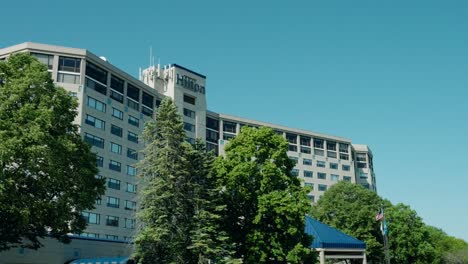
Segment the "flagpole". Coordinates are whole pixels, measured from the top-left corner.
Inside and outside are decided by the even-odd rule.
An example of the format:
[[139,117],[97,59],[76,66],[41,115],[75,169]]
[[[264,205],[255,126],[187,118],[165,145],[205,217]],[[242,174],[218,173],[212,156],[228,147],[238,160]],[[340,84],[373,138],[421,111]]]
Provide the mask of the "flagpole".
[[[385,253],[386,264],[390,264],[389,247],[388,235],[385,217],[385,213],[383,213],[382,225],[382,231],[384,243],[384,247]],[[383,212],[383,208],[382,211]]]

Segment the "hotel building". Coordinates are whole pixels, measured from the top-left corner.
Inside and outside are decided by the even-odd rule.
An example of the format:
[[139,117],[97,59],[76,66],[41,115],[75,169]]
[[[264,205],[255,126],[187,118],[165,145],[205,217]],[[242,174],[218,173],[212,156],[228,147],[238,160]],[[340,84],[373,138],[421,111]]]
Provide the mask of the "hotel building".
[[96,209],[83,213],[89,225],[81,236],[89,238],[128,241],[134,236],[135,220],[135,211],[137,207],[136,193],[139,189],[135,165],[143,156],[138,152],[143,149],[144,143],[141,135],[146,121],[150,119],[163,98],[167,96],[173,99],[178,108],[183,119],[187,140],[191,142],[198,138],[206,139],[207,148],[214,151],[219,155],[224,154],[224,146],[239,133],[243,126],[259,127],[264,126],[270,127],[289,142],[288,156],[297,162],[292,174],[303,179],[303,184],[313,188],[309,196],[312,202],[317,201],[330,186],[339,181],[348,181],[376,191],[376,183],[372,160],[373,156],[368,146],[353,144],[350,139],[329,135],[228,115],[207,110],[206,93],[206,76],[176,64],[161,67],[152,66],[140,72],[138,79],[119,69],[103,57],[99,57],[84,49],[69,48],[28,42],[6,48],[0,49],[0,60],[5,59],[12,53],[21,52],[29,52],[47,66],[53,80],[79,101],[78,115],[75,121],[80,127],[80,132],[84,140],[92,146],[92,150],[98,155],[97,164],[99,168],[99,174],[95,176],[106,178],[106,193],[96,201]]

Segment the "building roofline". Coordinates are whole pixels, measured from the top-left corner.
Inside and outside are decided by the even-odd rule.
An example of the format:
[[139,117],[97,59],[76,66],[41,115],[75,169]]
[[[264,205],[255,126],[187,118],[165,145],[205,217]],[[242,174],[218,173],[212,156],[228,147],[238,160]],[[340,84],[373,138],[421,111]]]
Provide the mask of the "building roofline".
[[371,154],[372,156],[372,152],[368,145],[360,144],[352,144],[353,147],[355,151],[362,152],[367,152]]
[[295,133],[300,134],[322,138],[326,138],[348,143],[351,143],[351,139],[330,135],[315,132],[306,130],[298,129],[270,123],[266,122],[258,121],[244,118],[225,114],[212,112],[212,111],[207,112],[207,114],[218,115],[220,119],[221,118],[225,119],[229,119],[237,121],[244,123],[248,123],[254,125],[259,125],[281,130],[287,132],[291,132]]
[[121,77],[125,78],[131,83],[138,86],[146,88],[151,91],[156,90],[135,77],[122,70],[108,61],[102,59],[97,55],[89,51],[90,50],[76,48],[53,45],[39,43],[33,42],[25,42],[19,44],[0,49],[0,56],[12,53],[25,51],[30,50],[34,52],[37,51],[39,52],[61,54],[61,55],[78,56],[84,58],[94,63],[108,68],[113,72],[120,75]]
[[206,79],[206,76],[202,74],[201,74],[189,69],[182,66],[174,63],[174,64],[171,65],[173,66],[186,71],[198,76],[204,79]]

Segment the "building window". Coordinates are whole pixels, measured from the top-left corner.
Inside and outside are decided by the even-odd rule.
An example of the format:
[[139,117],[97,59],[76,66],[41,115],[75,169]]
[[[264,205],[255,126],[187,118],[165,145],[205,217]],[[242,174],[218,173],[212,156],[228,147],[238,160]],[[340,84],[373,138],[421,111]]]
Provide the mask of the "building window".
[[312,164],[312,160],[310,159],[305,159],[304,157],[303,161],[303,165],[307,165],[311,166]]
[[186,94],[184,94],[184,102],[194,105],[196,104],[196,98],[188,95]]
[[106,239],[111,240],[118,240],[118,236],[116,235],[112,235],[106,234]]
[[207,117],[206,120],[206,127],[212,129],[216,131],[219,131],[219,121],[216,119],[212,119],[214,118]]
[[136,210],[136,202],[127,200],[125,202],[125,209],[128,210]]
[[154,107],[154,97],[152,95],[145,93],[147,92],[142,92],[142,104],[152,110]]
[[87,99],[87,104],[89,107],[105,113],[106,111],[106,104],[92,97],[88,96]]
[[320,149],[314,149],[314,154],[318,156],[324,156],[324,150]]
[[58,72],[57,78],[57,82],[64,83],[79,84],[80,82],[80,75],[64,73]]
[[310,171],[305,170],[303,174],[305,176],[303,177],[312,178],[313,177],[313,173],[314,172]]
[[349,176],[343,176],[343,181],[350,182],[351,182],[351,177]]
[[104,85],[107,85],[107,71],[106,71],[95,65],[89,62],[87,62],[86,65],[86,75],[99,82]]
[[312,192],[314,189],[314,184],[312,183],[304,183],[305,188],[306,187],[309,187]]
[[107,182],[108,189],[109,188],[119,190],[120,190],[120,185],[121,181],[116,179],[110,178],[109,178]]
[[360,168],[367,168],[367,163],[359,162],[357,162],[357,167]]
[[95,233],[88,233],[85,232],[78,235],[81,237],[92,238],[99,238],[99,234]]
[[136,127],[139,127],[139,119],[133,116],[129,115],[128,122],[130,124]]
[[111,82],[110,89],[111,87],[110,93],[110,97],[115,100],[121,103],[123,103],[124,98],[123,93],[124,95],[124,80],[121,79],[113,75],[111,75]]
[[119,203],[120,199],[115,197],[112,197],[108,196],[107,199],[107,206],[110,207],[115,208],[119,208]]
[[132,193],[136,193],[137,191],[137,185],[131,184],[132,183],[127,183],[127,186],[126,191]]
[[361,172],[360,175],[360,179],[367,179],[368,178],[368,174],[366,173]]
[[339,179],[339,175],[333,174],[330,175],[331,181],[338,181]]
[[329,163],[330,170],[331,169],[338,169],[338,164],[336,163]]
[[122,146],[113,142],[110,142],[110,148],[111,152],[121,155],[122,151]]
[[326,179],[326,173],[318,172],[317,175],[318,180],[319,179],[324,179],[322,180]]
[[87,87],[96,91],[104,95],[107,95],[107,87],[104,85],[98,82],[88,78],[86,78],[86,87]]
[[324,141],[325,140],[321,139],[314,138],[314,146],[315,148],[324,149]]
[[298,163],[298,157],[289,156],[289,159],[293,161],[295,165],[296,164]]
[[129,131],[128,134],[127,139],[132,142],[137,143],[138,143],[138,135]]
[[184,123],[184,130],[191,132],[195,132],[195,125],[185,122]]
[[293,145],[289,144],[288,147],[288,151],[297,152],[297,145]]
[[139,111],[139,103],[129,98],[127,98],[127,106],[134,110]]
[[91,115],[87,114],[85,119],[85,123],[96,128],[100,129],[105,130],[105,122],[102,120],[95,117]]
[[127,94],[128,98],[133,99],[138,105],[140,98],[140,89],[128,83],[127,86]]
[[108,215],[106,219],[106,225],[109,226],[113,226],[118,227],[119,225],[119,217],[114,216],[110,216]]
[[184,113],[183,111],[184,116],[195,119],[196,116],[195,111],[189,110],[191,109],[184,108]]
[[52,70],[53,68],[53,62],[54,56],[52,55],[43,54],[39,53],[31,53],[32,56],[36,57],[39,61],[47,66],[48,70]]
[[308,194],[307,197],[312,203],[313,201],[314,203],[315,199],[314,195]]
[[217,157],[218,153],[218,145],[207,142],[206,144],[206,148],[207,152],[214,151],[214,152],[216,155]]
[[116,135],[114,136],[122,137],[123,131],[123,129],[121,127],[111,124],[111,134]]
[[327,157],[332,158],[337,158],[337,153],[333,151],[327,151]]
[[115,108],[113,108],[112,111],[112,116],[118,119],[123,120],[123,112]]
[[138,160],[138,152],[136,150],[129,148],[127,148],[127,157],[131,159]]
[[326,164],[324,161],[317,161],[317,167],[325,168]]
[[345,160],[349,160],[349,155],[347,154],[340,153],[340,159]]
[[125,226],[124,226],[125,228],[134,229],[135,227],[135,219],[129,219],[125,218]]
[[96,166],[99,167],[103,167],[104,159],[102,156],[97,156],[96,159]]
[[85,141],[91,145],[100,148],[104,148],[104,139],[101,138],[88,133],[85,133]]
[[219,133],[209,129],[207,129],[206,132],[206,141],[214,143],[217,143],[218,141]]
[[100,215],[95,213],[86,212],[82,212],[82,215],[86,222],[86,223],[91,224],[99,224],[100,222]]
[[223,139],[225,140],[229,140],[234,138],[235,136],[235,134],[225,133],[223,133]]
[[321,191],[326,191],[327,189],[327,185],[321,184],[318,185],[318,190]]
[[301,153],[310,154],[311,154],[311,149],[310,147],[306,147],[302,146],[300,147]]
[[337,143],[333,141],[328,141],[327,139],[327,150],[329,150],[336,151],[336,147]]
[[356,158],[357,161],[360,162],[365,162],[367,161],[366,156],[366,154],[364,153],[357,153]]
[[311,138],[309,137],[304,136],[300,136],[300,145],[307,146],[309,146],[310,148],[311,142]]
[[130,176],[136,176],[137,172],[137,169],[135,167],[128,165],[127,164],[126,170],[126,174]]
[[286,133],[286,139],[289,143],[293,144],[297,144],[297,136],[296,134]]
[[77,58],[64,57],[60,56],[59,59],[58,71],[63,71],[67,72],[80,73],[80,69],[81,59]]
[[342,165],[342,170],[345,171],[350,171],[350,165]]
[[225,121],[223,123],[223,132],[236,133],[236,125],[237,127],[236,123]]
[[114,171],[121,172],[121,163],[113,160],[110,160],[109,165],[109,169]]
[[299,170],[297,169],[292,169],[291,171],[291,175],[294,176],[299,176]]
[[348,149],[349,145],[344,143],[339,143],[339,152],[348,153]]

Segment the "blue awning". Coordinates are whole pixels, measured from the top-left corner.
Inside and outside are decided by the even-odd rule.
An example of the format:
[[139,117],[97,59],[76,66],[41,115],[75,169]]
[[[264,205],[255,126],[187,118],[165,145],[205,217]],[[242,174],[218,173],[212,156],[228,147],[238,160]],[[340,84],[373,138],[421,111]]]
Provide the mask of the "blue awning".
[[80,259],[74,260],[68,263],[71,264],[126,264],[129,258],[127,257],[120,257],[116,258],[98,258]]
[[305,232],[308,234],[313,236],[314,238],[311,248],[320,248],[351,249],[365,249],[367,244],[334,228],[320,222],[309,216],[306,216],[306,221]]

